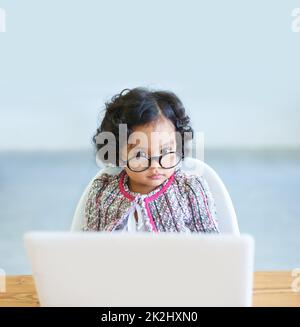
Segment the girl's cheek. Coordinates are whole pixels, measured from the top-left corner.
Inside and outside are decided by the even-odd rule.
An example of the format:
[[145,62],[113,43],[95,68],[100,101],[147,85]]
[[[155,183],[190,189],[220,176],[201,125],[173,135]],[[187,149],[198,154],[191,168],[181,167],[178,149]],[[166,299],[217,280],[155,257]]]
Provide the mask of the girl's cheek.
[[130,177],[136,182],[141,182],[141,180],[146,179],[147,179],[147,174],[142,172],[138,173],[131,172],[129,176]]
[[141,175],[135,177],[138,179],[142,179],[141,178],[145,180],[149,179],[148,178],[147,176],[149,176],[145,173],[141,173]]

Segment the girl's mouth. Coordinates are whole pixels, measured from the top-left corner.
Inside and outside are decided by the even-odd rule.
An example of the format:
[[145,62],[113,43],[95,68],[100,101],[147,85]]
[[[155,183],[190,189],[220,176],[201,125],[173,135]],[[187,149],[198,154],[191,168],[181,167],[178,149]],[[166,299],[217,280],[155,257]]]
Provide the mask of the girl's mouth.
[[164,176],[161,174],[157,174],[153,175],[147,177],[153,180],[158,180],[162,178]]

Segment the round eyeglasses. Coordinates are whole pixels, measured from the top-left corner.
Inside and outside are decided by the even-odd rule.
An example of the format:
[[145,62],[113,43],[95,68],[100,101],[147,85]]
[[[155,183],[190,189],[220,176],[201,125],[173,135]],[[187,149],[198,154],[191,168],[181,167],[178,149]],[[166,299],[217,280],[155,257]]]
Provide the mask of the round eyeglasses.
[[136,172],[141,172],[147,170],[151,165],[151,163],[153,159],[157,160],[158,158],[158,161],[161,167],[165,169],[169,169],[173,168],[178,165],[182,158],[180,154],[176,151],[172,151],[167,153],[156,156],[151,157],[141,156],[139,151],[136,156],[134,156],[128,159],[127,162],[127,166],[131,171]]

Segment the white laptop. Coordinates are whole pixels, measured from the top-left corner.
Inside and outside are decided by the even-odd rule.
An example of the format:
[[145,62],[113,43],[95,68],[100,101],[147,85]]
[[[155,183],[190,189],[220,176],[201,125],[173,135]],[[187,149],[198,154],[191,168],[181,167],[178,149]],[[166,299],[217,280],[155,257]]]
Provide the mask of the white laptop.
[[42,306],[55,306],[144,307],[164,307],[235,306],[252,306],[252,301],[254,250],[254,239],[249,235],[234,236],[229,234],[207,234],[161,233],[155,234],[147,232],[132,233],[108,232],[28,232],[23,236],[30,261],[39,299]]

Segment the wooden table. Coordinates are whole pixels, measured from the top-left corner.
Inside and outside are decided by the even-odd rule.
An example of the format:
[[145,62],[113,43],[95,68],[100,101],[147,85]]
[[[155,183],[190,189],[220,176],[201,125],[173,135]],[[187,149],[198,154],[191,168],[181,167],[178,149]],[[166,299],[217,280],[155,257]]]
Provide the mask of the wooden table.
[[[290,271],[272,271],[268,272],[254,272],[253,306],[296,306],[300,307],[300,291],[295,293],[292,289],[292,284],[293,278]],[[6,283],[6,293],[0,293],[0,306],[13,306],[34,307],[39,306],[38,300],[32,276],[8,276]]]

